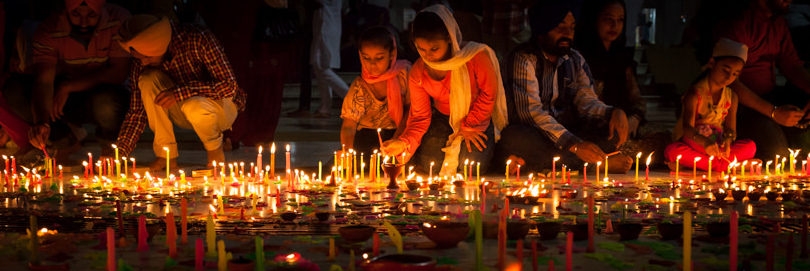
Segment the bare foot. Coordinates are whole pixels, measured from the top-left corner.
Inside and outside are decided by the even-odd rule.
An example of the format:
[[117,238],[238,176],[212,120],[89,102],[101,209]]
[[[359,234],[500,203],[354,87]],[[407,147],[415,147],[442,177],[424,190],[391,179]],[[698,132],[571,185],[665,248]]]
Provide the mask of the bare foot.
[[[158,171],[163,170],[166,168],[166,158],[158,157],[153,161],[153,162],[149,164],[149,171],[154,172]],[[170,170],[174,170],[178,168],[176,158],[173,158],[169,160],[169,162]]]
[[615,154],[617,155],[610,156],[608,162],[608,167],[609,165],[608,171],[611,173],[627,173],[630,169],[632,167],[633,161],[629,156],[622,154]]

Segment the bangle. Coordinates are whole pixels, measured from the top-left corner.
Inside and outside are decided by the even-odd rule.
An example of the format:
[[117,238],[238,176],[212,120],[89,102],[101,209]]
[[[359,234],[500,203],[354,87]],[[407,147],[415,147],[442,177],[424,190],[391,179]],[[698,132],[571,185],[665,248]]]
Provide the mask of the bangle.
[[775,115],[775,112],[777,108],[778,107],[774,105],[772,112],[770,116],[771,119],[774,120],[776,119],[774,119]]
[[572,146],[574,147],[574,149],[573,153],[576,155],[577,155],[578,147],[576,144]]

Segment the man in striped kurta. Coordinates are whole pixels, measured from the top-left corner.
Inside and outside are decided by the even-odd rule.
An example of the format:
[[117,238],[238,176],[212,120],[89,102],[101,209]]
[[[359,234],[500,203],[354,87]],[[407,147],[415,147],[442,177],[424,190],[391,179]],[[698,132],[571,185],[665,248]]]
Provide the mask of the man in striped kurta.
[[[30,99],[30,104],[16,104],[22,110],[15,110],[32,123],[29,133],[29,139],[33,147],[52,146],[58,149],[76,150],[82,136],[79,127],[83,124],[94,124],[97,138],[102,149],[101,156],[110,156],[112,152],[111,144],[116,138],[128,106],[129,94],[124,85],[131,61],[130,55],[116,44],[119,23],[131,15],[127,10],[112,4],[106,4],[104,0],[65,0],[66,9],[53,14],[39,25],[33,38],[33,81],[21,86],[30,85],[31,92],[26,87],[16,90],[17,95]],[[70,151],[60,151],[56,161],[67,157]]]
[[[515,49],[506,59],[504,78],[510,123],[501,133],[501,139],[496,148],[496,159],[505,162],[509,159],[531,173],[551,168],[554,157],[560,157],[556,164],[578,169],[585,161],[593,166],[598,162],[605,163],[606,153],[613,151],[627,139],[628,125],[626,116],[622,109],[609,106],[598,99],[594,92],[590,70],[585,60],[577,51],[570,48],[574,37],[575,16],[579,9],[574,2],[556,0],[544,2],[532,8],[530,15],[533,37],[529,42]],[[611,157],[609,164],[612,172],[626,172],[633,160],[621,153]]]

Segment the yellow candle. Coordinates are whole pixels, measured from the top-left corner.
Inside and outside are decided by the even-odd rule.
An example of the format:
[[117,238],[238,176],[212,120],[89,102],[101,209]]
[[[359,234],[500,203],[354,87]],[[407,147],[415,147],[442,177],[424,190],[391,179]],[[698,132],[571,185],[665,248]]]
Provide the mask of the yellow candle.
[[166,176],[167,180],[169,178],[170,170],[170,151],[168,147],[166,147],[162,148],[166,151]]
[[676,171],[675,178],[676,180],[679,179],[679,161],[682,157],[682,155],[678,155],[676,158]]
[[683,266],[684,271],[691,271],[691,248],[692,248],[691,244],[692,226],[691,224],[692,216],[690,211],[685,211],[683,215]]
[[335,259],[335,242],[334,238],[330,238],[329,241],[329,247],[328,256],[327,260],[332,261],[336,260]]
[[225,251],[225,247],[224,240],[220,240],[217,242],[218,256],[218,270],[221,271],[226,271],[228,270],[227,265],[227,255]]
[[[608,173],[608,161],[609,157],[607,156],[606,155],[605,161],[605,165],[604,170],[605,170],[604,174],[604,178],[607,180],[609,180]],[[564,172],[563,173],[564,175]]]
[[272,143],[271,148],[270,174],[271,176],[269,177],[274,178],[275,176],[275,143]]
[[480,171],[480,162],[477,162],[476,169],[476,173],[477,185],[479,185],[481,184]]
[[510,165],[512,161],[510,160],[509,159],[506,163],[505,178],[505,180],[508,184],[509,180],[509,165]]
[[[639,159],[642,154],[640,151],[636,156],[636,162],[635,177],[635,181],[638,181],[639,167]],[[598,178],[597,181],[599,181]]]
[[712,162],[714,158],[714,156],[710,156],[709,158],[708,165],[708,180],[712,180],[711,176],[712,170]]
[[206,228],[206,241],[208,249],[207,248],[206,256],[209,257],[215,257],[216,255],[215,244],[216,233],[213,218],[210,213],[207,217]]
[[118,149],[116,145],[114,144],[112,144],[112,146],[114,149],[115,154],[116,168],[116,176],[120,176],[120,164],[118,164],[119,156]]

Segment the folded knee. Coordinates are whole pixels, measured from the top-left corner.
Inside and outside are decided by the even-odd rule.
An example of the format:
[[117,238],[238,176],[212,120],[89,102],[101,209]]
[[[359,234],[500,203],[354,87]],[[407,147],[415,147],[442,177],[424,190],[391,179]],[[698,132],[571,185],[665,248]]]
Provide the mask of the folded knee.
[[192,97],[185,100],[181,106],[181,110],[189,121],[189,122],[193,123],[203,121],[201,122],[206,122],[211,121],[216,119],[218,110],[215,104],[210,100],[206,98],[200,97]]
[[157,69],[144,69],[139,78],[138,79],[138,86],[143,92],[154,91],[158,92],[169,88],[174,85],[170,77],[165,73]]

